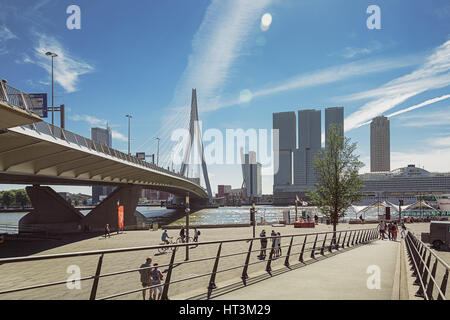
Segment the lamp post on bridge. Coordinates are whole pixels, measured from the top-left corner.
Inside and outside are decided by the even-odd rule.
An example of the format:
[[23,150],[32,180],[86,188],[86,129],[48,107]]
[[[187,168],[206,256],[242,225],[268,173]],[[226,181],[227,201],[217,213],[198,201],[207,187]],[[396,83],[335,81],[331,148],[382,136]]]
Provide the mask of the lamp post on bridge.
[[185,207],[186,220],[185,237],[186,241],[185,241],[187,245],[186,246],[186,254],[185,261],[188,261],[189,259],[189,215],[190,211],[189,204],[189,193],[187,193],[186,198],[186,209]]
[[126,116],[128,119],[128,155],[131,155],[130,148],[130,120],[132,117],[131,115],[127,114]]
[[54,125],[54,58],[58,56],[57,54],[49,51],[45,53],[46,55],[51,57],[51,66],[52,90],[52,125]]

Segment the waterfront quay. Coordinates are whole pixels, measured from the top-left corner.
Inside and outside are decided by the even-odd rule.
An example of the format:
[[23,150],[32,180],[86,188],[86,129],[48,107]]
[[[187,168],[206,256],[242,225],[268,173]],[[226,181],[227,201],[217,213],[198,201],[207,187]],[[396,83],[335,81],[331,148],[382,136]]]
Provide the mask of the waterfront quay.
[[[162,231],[141,230],[143,231],[126,231],[120,234],[113,233],[110,238],[105,238],[100,234],[82,239],[80,235],[67,236],[62,240],[12,241],[2,244],[0,248],[0,257],[6,257],[32,255],[43,255],[98,250],[147,246],[160,244]],[[83,256],[51,260],[31,261],[0,265],[0,272],[2,276],[0,283],[0,291],[68,279],[73,274],[69,271],[79,266],[81,278],[94,275],[97,267],[98,256]],[[103,257],[102,274],[137,268],[145,262],[145,258],[150,257],[160,265],[168,264],[171,256],[171,249],[162,254],[155,250],[146,250],[107,254]],[[92,280],[81,281],[81,289],[68,289],[65,283],[47,288],[29,290],[2,295],[0,299],[89,299],[92,284]],[[102,278],[99,282],[97,297],[103,297],[120,292],[137,289],[141,286],[139,272],[134,272]],[[206,276],[170,285],[169,299],[186,299],[194,297],[205,291],[210,278]],[[201,229],[200,242],[230,239],[252,238],[252,227],[239,227],[237,228],[221,228]],[[192,277],[211,272],[215,260],[184,264],[173,268],[172,281]],[[319,224],[316,228],[307,229],[290,226],[273,227],[269,225],[256,227],[256,237],[263,228],[269,237],[272,230],[285,235],[332,231],[332,225]],[[218,245],[205,245],[190,249],[189,256],[190,260],[216,256]],[[217,286],[233,283],[241,283],[242,268],[238,268],[217,275],[216,282]],[[220,259],[220,270],[245,263],[246,254],[227,257]],[[244,242],[224,244],[222,248],[222,254],[248,251],[248,243]],[[265,263],[249,266],[248,273],[250,277],[265,273]],[[366,228],[374,228],[374,224],[360,225],[339,224],[337,230],[352,230]],[[287,248],[283,248],[283,257],[272,262],[272,269],[284,268],[283,263]],[[118,297],[117,299],[142,299],[141,292]],[[185,261],[185,248],[177,251],[175,262]],[[294,239],[294,250],[299,251],[302,239]],[[177,238],[179,230],[169,230],[169,236]],[[258,261],[256,252],[250,257],[250,263]],[[284,238],[281,246],[288,246],[289,238]],[[259,249],[259,240],[254,245],[254,250]]]

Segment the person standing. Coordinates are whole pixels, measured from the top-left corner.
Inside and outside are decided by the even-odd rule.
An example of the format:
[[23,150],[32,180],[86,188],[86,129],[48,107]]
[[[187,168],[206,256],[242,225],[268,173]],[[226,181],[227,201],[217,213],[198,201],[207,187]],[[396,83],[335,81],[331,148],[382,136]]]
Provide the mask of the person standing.
[[401,225],[401,238],[403,239],[406,235],[406,227],[404,222],[402,222]]
[[105,235],[104,235],[106,239],[106,236],[110,237],[110,228],[109,224],[106,224],[105,227]]
[[183,226],[181,226],[180,234],[179,232],[180,238],[181,238],[183,243],[185,242],[185,230]]
[[281,235],[279,231],[277,234],[278,237],[276,238],[278,239],[277,243],[278,247],[277,248],[277,256],[280,257],[281,257],[282,253],[281,246]]
[[393,225],[390,221],[387,228],[388,228],[388,236],[389,240],[392,240],[392,235]]
[[[153,288],[153,300],[160,300],[162,293],[162,289],[161,280],[163,279],[163,275],[162,274],[158,269],[158,263],[156,263],[152,266],[154,267],[152,271],[152,286],[157,286]],[[156,294],[158,290],[158,296],[156,299]]]
[[386,225],[384,221],[385,220],[381,220],[381,221],[378,226],[380,235],[380,237],[383,241],[385,238],[385,233]]
[[[142,293],[144,301],[146,298],[146,288],[147,288],[152,285],[151,284],[151,265],[152,259],[148,257],[145,263],[140,266],[140,271],[139,269],[140,274],[140,278],[142,285],[143,289]],[[152,290],[152,288],[149,288],[149,300],[151,300]]]
[[265,230],[262,230],[259,236],[260,236],[260,241],[261,245],[260,256],[259,254],[258,258],[263,259],[265,259],[266,255],[267,241]]
[[397,239],[397,237],[398,229],[397,222],[395,222],[393,223],[392,232],[392,236],[394,241],[398,240]]
[[198,230],[196,229],[198,228],[194,228],[194,236],[193,240],[194,242],[198,242],[198,238],[200,234],[200,231]]

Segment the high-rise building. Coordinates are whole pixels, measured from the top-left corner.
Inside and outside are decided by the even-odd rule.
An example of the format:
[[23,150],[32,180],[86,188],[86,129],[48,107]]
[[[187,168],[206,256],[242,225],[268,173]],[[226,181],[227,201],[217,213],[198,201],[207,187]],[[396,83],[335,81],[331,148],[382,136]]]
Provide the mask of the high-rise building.
[[243,176],[246,193],[247,198],[258,198],[262,196],[262,185],[261,168],[261,164],[256,161],[256,152],[250,151],[249,153],[244,155],[244,162],[242,165]]
[[371,172],[390,171],[390,123],[387,117],[383,116],[380,116],[373,119],[370,125],[370,152]]
[[274,175],[274,185],[292,185],[292,156],[293,152],[296,148],[296,119],[295,112],[282,112],[280,113],[273,113],[273,129],[279,131],[279,140],[278,149],[274,142],[274,166],[276,171]]
[[329,134],[329,129],[331,125],[333,125],[337,126],[340,135],[343,136],[344,132],[344,108],[342,107],[333,107],[329,108],[325,108],[325,147],[327,146],[327,142]]
[[299,146],[294,153],[294,185],[307,186],[313,185],[316,181],[314,173],[314,163],[313,165],[314,158],[321,149],[321,110],[298,110],[298,136]]
[[[96,142],[112,147],[112,133],[111,128],[107,125],[106,129],[97,127],[91,128],[91,139]],[[114,187],[106,186],[92,186],[92,204],[97,204],[109,195],[114,189]]]

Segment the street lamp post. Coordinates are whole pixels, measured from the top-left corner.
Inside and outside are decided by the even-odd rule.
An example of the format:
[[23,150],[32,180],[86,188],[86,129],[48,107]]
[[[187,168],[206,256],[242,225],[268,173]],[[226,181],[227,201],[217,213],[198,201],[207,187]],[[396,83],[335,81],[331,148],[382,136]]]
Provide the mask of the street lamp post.
[[51,80],[52,86],[52,125],[54,125],[54,63],[53,59],[58,56],[57,54],[49,51],[47,53],[46,51],[46,56],[50,56],[51,58],[51,72],[52,82]]
[[157,144],[157,167],[159,164],[159,148],[160,138],[158,137],[154,138],[158,141]]
[[188,261],[189,259],[189,215],[190,211],[189,198],[189,193],[187,193],[186,197],[186,201],[185,216],[186,220],[185,237],[186,241],[185,241],[187,245],[186,246],[186,250],[185,261]]
[[126,116],[128,119],[128,155],[131,155],[130,148],[130,120],[132,117],[131,115],[127,114]]

